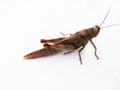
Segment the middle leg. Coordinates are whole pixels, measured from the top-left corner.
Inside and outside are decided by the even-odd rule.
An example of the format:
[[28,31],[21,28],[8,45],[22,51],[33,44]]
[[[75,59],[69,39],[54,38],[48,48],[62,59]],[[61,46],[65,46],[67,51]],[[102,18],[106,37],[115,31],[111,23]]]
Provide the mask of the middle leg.
[[84,49],[85,45],[83,47],[82,45],[82,49],[81,47],[78,52],[79,56],[80,64],[82,64],[81,54],[80,54],[83,49]]
[[74,51],[67,51],[69,52],[65,52],[64,55],[72,53]]

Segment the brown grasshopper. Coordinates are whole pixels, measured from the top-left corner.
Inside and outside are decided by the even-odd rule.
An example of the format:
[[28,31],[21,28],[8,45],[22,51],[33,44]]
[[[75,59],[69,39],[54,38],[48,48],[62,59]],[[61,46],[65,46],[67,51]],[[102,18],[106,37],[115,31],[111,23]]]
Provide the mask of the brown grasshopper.
[[[89,40],[93,46],[95,50],[94,55],[95,53],[96,58],[99,59],[99,58],[96,53],[97,51],[97,49],[95,45],[92,40],[92,38],[96,37],[100,31],[101,28],[100,28],[104,22],[109,13],[111,8],[110,8],[107,13],[104,19],[100,25],[101,26],[96,25],[93,27],[89,28],[79,31],[74,34],[69,34],[71,35],[67,37],[63,37],[54,39],[44,40],[46,39],[41,39],[41,43],[44,43],[43,47],[45,47],[41,49],[31,53],[24,56],[25,59],[31,59],[41,57],[49,56],[55,54],[59,52],[68,51],[63,54],[67,54],[73,52],[75,50],[79,49],[78,51],[80,63],[82,64],[81,54],[80,54],[81,52],[85,47]],[[114,25],[109,25],[112,26]],[[108,27],[107,25],[106,27]]]

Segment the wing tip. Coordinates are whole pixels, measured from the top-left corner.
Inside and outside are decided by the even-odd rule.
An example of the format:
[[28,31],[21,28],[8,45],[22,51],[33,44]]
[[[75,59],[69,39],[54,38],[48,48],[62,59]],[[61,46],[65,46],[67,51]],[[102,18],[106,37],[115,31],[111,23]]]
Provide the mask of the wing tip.
[[36,58],[32,55],[30,54],[32,53],[28,54],[22,57],[24,58],[22,59],[29,60]]
[[24,58],[23,59],[27,60],[32,59],[26,55],[22,57]]
[[34,59],[36,58],[49,56],[57,53],[57,52],[61,52],[60,51],[54,48],[48,47],[50,48],[43,48],[39,50],[35,51],[24,56],[23,57],[25,60]]

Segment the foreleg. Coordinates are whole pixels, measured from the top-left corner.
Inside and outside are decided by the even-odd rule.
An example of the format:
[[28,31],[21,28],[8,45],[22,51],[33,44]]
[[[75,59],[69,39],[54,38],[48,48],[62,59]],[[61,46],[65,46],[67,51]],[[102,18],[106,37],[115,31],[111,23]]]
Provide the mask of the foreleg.
[[90,41],[93,46],[95,50],[94,55],[95,53],[96,58],[99,59],[99,58],[96,53],[97,51],[97,49],[95,45],[91,39]]

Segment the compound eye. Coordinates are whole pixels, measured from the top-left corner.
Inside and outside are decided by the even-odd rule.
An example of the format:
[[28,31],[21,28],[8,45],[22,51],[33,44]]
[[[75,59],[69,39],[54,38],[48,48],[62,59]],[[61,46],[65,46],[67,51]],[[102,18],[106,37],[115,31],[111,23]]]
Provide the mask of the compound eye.
[[99,32],[100,31],[100,27],[97,27],[97,31]]
[[96,25],[95,27],[94,25],[94,30],[98,32],[100,31],[100,27]]
[[98,32],[101,30],[98,28],[97,31]]

